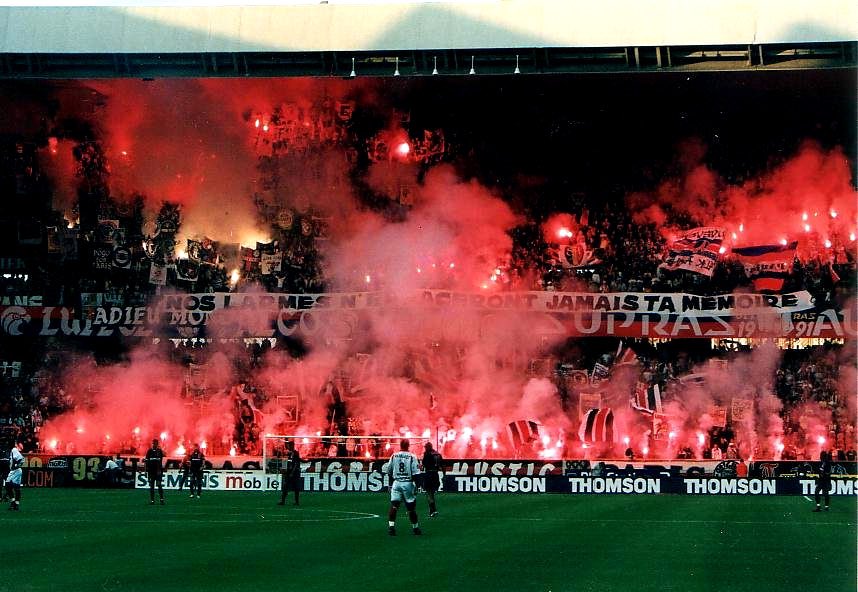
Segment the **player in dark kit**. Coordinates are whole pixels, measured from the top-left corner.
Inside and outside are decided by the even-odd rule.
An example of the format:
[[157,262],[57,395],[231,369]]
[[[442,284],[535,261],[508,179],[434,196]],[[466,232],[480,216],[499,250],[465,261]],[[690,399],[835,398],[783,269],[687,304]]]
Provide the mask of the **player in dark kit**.
[[294,505],[299,506],[299,493],[301,488],[300,469],[301,458],[292,441],[286,443],[287,449],[287,455],[285,461],[285,466],[281,466],[281,495],[278,505],[284,505],[289,489],[294,492]]
[[817,512],[821,511],[820,504],[820,492],[824,497],[824,507],[825,511],[829,511],[829,491],[831,484],[830,476],[831,474],[831,463],[832,457],[830,452],[823,450],[820,454],[820,460],[816,482],[815,491],[815,500],[816,506],[813,511]]
[[188,458],[188,469],[190,477],[190,497],[193,498],[196,491],[196,498],[200,498],[202,486],[204,469],[205,457],[200,448],[199,445],[195,445],[194,449]]
[[160,443],[158,439],[153,439],[152,446],[146,453],[144,460],[149,483],[150,499],[150,504],[155,504],[154,497],[155,485],[157,485],[161,506],[165,503],[162,484],[164,451],[160,448]]
[[440,484],[439,472],[443,461],[441,454],[434,450],[430,442],[426,442],[424,455],[422,460],[423,470],[423,487],[426,492],[429,506],[429,517],[437,517],[438,513],[436,505],[435,495],[439,488]]

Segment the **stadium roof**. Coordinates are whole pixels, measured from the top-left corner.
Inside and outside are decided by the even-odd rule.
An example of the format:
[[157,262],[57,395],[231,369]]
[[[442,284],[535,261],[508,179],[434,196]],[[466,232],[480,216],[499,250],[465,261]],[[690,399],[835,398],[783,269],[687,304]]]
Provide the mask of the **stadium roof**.
[[786,51],[817,66],[854,65],[858,25],[858,5],[850,0],[661,0],[655,3],[632,0],[501,0],[438,2],[357,2],[350,0],[218,6],[201,3],[178,6],[148,1],[147,5],[56,6],[0,6],[0,77],[84,75],[129,76],[148,73],[153,56],[174,75],[237,75],[339,74],[353,56],[372,66],[372,57],[384,63],[388,57],[402,57],[403,74],[418,73],[432,56],[441,58],[450,73],[467,73],[470,56],[488,63],[483,72],[493,71],[491,62],[500,60],[505,71],[510,57],[518,54],[534,71],[549,72],[608,65],[624,68],[687,66],[697,56],[740,66],[767,66],[782,60]]

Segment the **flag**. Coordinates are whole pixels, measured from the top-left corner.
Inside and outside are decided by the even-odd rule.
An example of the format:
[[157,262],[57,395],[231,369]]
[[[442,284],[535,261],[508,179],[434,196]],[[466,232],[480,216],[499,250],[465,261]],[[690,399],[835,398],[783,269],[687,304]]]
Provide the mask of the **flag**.
[[116,268],[130,269],[132,260],[132,254],[130,248],[120,245],[116,245],[112,251],[112,266]]
[[583,443],[591,443],[614,442],[613,423],[613,413],[611,408],[599,408],[597,409],[591,409],[586,412],[579,427],[579,437]]
[[609,368],[606,366],[596,361],[591,376],[590,382],[594,383],[600,382],[608,378],[609,373]]
[[797,240],[785,245],[762,245],[737,248],[733,248],[733,253],[743,265],[748,278],[752,280],[756,290],[778,291],[782,289],[784,281],[792,270],[793,262],[797,245]]
[[531,420],[519,420],[508,423],[508,432],[514,448],[518,449],[534,440],[538,440],[539,434],[539,424]]
[[747,399],[733,398],[731,406],[731,422],[734,424],[746,421],[751,419],[750,415],[753,408],[753,399]]
[[551,254],[557,261],[560,266],[567,269],[592,266],[601,264],[602,260],[596,256],[593,250],[587,248],[579,243],[575,245],[562,245],[556,249],[551,249]]
[[662,413],[662,406],[660,388],[658,384],[647,385],[645,382],[639,382],[636,384],[634,396],[631,401],[631,405],[634,409],[648,413]]
[[669,438],[670,428],[667,415],[656,413],[653,416],[652,438],[655,440],[664,440]]
[[249,272],[258,271],[261,256],[259,252],[251,248],[241,246],[240,249],[240,254],[242,265],[242,271]]
[[117,238],[116,235],[119,229],[119,220],[103,219],[99,219],[96,231],[96,242],[107,244],[113,244]]
[[[638,358],[634,351],[630,348],[626,348],[621,352],[618,348],[618,354],[616,358],[615,364],[616,366],[633,365],[638,365]],[[619,347],[622,348],[622,342]]]
[[583,418],[584,414],[591,409],[597,409],[601,407],[602,403],[602,393],[583,393],[579,393],[579,418]]
[[177,260],[176,266],[177,278],[181,280],[193,282],[197,281],[199,277],[199,265],[191,260],[185,259]]
[[725,233],[723,228],[709,227],[699,227],[683,232],[668,248],[668,252],[659,268],[670,270],[685,270],[701,274],[711,278],[713,274]]
[[167,275],[167,267],[156,263],[152,262],[150,267],[149,282],[154,285],[166,285]]

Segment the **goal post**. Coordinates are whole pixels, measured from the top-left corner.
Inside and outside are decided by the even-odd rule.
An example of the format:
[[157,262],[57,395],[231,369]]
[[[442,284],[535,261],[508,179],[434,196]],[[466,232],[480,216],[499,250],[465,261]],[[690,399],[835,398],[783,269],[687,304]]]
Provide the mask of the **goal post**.
[[387,458],[399,449],[399,442],[403,439],[408,439],[411,443],[411,450],[419,459],[424,443],[431,438],[412,435],[352,435],[348,436],[288,434],[265,434],[262,439],[262,466],[266,473],[279,473],[286,455],[286,442],[293,441],[302,459],[319,458],[341,458],[367,461]]

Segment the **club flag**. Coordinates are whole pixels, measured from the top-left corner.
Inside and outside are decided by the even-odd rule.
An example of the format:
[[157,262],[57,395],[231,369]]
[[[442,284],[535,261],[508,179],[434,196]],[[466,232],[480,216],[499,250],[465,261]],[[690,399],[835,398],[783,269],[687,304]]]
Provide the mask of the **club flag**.
[[130,269],[132,261],[132,253],[130,248],[120,245],[116,245],[112,251],[112,266],[116,268]]
[[579,394],[579,418],[583,418],[584,414],[591,409],[600,408],[602,404],[602,393],[585,393],[583,392]]
[[176,266],[177,278],[180,280],[194,282],[199,279],[199,264],[188,259],[182,259],[176,262]]
[[614,442],[613,419],[613,411],[609,408],[589,409],[582,419],[579,429],[579,437],[582,442],[587,443],[595,443]]
[[240,252],[242,271],[249,272],[258,271],[260,264],[260,260],[261,256],[259,252],[247,247],[240,247]]
[[539,438],[539,425],[536,421],[530,420],[519,420],[508,423],[508,432],[514,448],[518,449]]
[[662,412],[662,404],[659,385],[655,384],[649,385],[644,382],[637,382],[635,389],[634,396],[631,401],[631,406],[635,409],[650,414]]
[[750,420],[753,409],[753,399],[747,399],[733,398],[731,408],[731,420],[733,424],[739,423]]
[[[634,351],[630,348],[626,348],[620,352],[618,349],[618,354],[616,358],[615,365],[619,367],[619,366],[630,365],[638,365],[638,358]],[[619,346],[622,347],[622,344]]]
[[668,416],[663,414],[655,413],[653,417],[652,438],[657,441],[669,439],[670,426],[668,420]]
[[199,263],[202,246],[202,243],[199,241],[191,239],[187,239],[187,244],[186,251],[188,258]]
[[609,372],[609,368],[606,366],[596,361],[591,376],[591,383],[598,383],[608,378]]
[[708,227],[699,227],[683,232],[668,248],[668,252],[659,268],[672,271],[677,270],[685,270],[711,277],[718,259],[725,233],[724,228]]
[[797,240],[785,245],[762,245],[737,248],[732,249],[734,254],[744,267],[747,277],[753,281],[755,290],[778,291],[782,289],[785,280],[791,272],[797,244]]
[[116,239],[116,234],[119,229],[119,220],[103,219],[99,218],[95,236],[96,242],[107,244],[113,244]]

